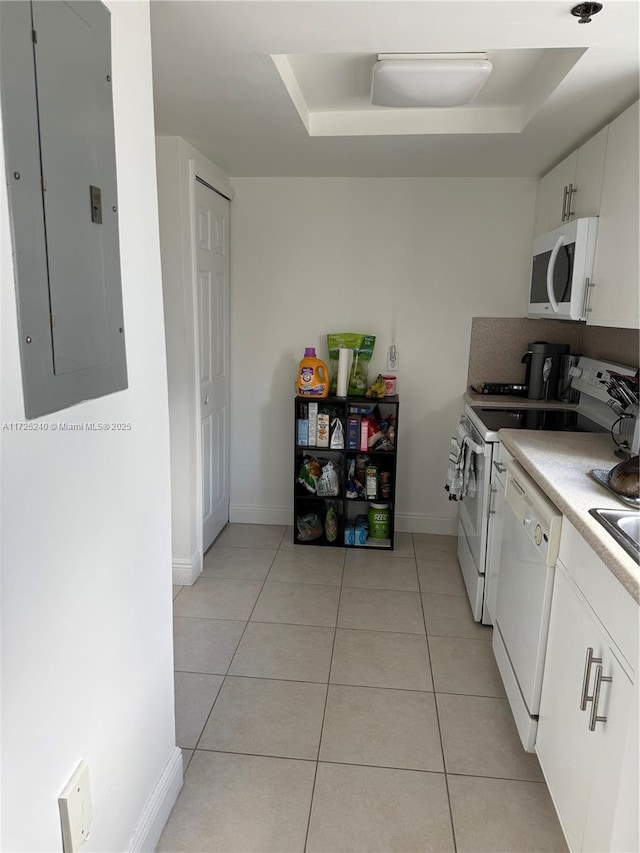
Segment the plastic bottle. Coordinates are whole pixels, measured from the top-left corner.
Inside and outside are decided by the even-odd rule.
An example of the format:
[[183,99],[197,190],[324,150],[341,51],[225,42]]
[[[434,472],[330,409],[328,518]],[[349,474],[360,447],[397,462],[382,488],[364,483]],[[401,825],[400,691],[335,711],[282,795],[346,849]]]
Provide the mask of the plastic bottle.
[[299,366],[297,380],[297,392],[298,396],[318,398],[323,398],[328,395],[329,387],[329,374],[327,366],[324,362],[316,357],[315,347],[305,348],[304,358],[300,361]]
[[374,539],[385,539],[389,537],[390,529],[390,515],[389,504],[370,503],[368,515],[369,529],[369,536]]

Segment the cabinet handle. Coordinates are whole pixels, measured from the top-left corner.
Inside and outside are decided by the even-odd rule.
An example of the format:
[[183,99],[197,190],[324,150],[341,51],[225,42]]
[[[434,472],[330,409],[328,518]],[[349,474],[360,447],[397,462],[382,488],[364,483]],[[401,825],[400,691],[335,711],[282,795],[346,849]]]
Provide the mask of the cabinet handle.
[[594,648],[588,647],[587,649],[580,704],[580,711],[586,711],[587,702],[592,701],[593,697],[588,695],[588,690],[592,663],[601,664],[603,659],[593,657]]
[[493,464],[496,469],[500,474],[505,473],[506,469],[506,466],[497,461],[494,461]]
[[572,186],[574,185],[570,183],[567,188],[566,220],[568,220],[574,215],[574,211],[571,210],[572,198],[573,194],[577,192],[577,189]]
[[597,722],[607,722],[607,716],[598,716],[598,707],[600,695],[600,691],[602,682],[612,682],[612,678],[602,675],[603,670],[601,665],[597,665],[595,673],[594,690],[593,696],[589,698],[592,702],[589,725],[589,730],[593,732],[596,728]]
[[591,295],[592,291],[595,286],[594,282],[590,279],[586,277],[585,282],[584,311],[585,318],[592,310],[590,305],[591,299]]
[[566,210],[567,208],[567,199],[569,186],[565,185],[563,189],[563,193],[562,212],[561,221],[564,222],[567,218]]
[[517,480],[513,478],[512,477],[511,482],[514,488],[518,491],[521,496],[525,494],[525,489],[521,487]]
[[489,516],[495,514],[496,510],[492,508],[493,504],[493,498],[496,493],[497,493],[497,489],[493,487],[490,488],[489,513],[488,514]]
[[585,282],[582,306],[581,311],[581,316],[586,317],[589,298],[590,279],[586,277]]

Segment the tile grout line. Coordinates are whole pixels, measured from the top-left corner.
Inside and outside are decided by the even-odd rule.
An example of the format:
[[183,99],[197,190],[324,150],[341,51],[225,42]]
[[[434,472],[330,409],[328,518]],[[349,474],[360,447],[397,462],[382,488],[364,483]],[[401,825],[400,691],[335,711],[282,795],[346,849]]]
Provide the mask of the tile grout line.
[[[243,630],[224,674],[222,674],[222,682],[206,718],[195,745],[192,749],[192,755],[188,762],[187,769],[190,765],[194,755],[197,750],[212,713],[223,689],[235,656],[245,634],[258,601],[266,583],[274,562],[281,547],[279,546],[275,551],[261,584],[260,590],[259,590],[255,601],[247,620],[217,620],[218,621],[222,621],[245,622]],[[173,619],[180,618],[208,618],[214,620],[216,620],[216,617],[183,617],[173,615]],[[184,588],[184,584],[172,600],[173,604]],[[279,544],[281,545],[286,535],[286,526]],[[206,554],[215,547],[215,542],[207,551]],[[245,549],[248,550],[275,550],[273,549],[257,549]],[[234,548],[239,546],[224,546]],[[265,623],[268,624],[282,624],[280,623]],[[212,581],[220,578],[211,578]],[[202,578],[202,572],[200,576],[198,579]],[[174,673],[181,670],[174,670]],[[203,556],[203,565],[204,563],[204,554]],[[316,626],[308,626],[312,628]],[[201,673],[204,674],[211,674],[209,673]],[[335,638],[335,632],[334,634],[334,640]]]
[[344,577],[346,558],[346,552],[343,560],[339,599],[336,614],[336,623],[334,628],[331,654],[329,660],[329,665],[325,695],[325,699],[319,737],[313,782],[311,792],[308,816],[303,849],[306,852],[308,845],[311,820],[313,808],[320,757],[327,706],[333,659],[337,634],[337,630]]
[[[457,693],[452,691],[428,689],[423,689],[416,687],[398,687],[376,684],[376,685],[342,681],[330,681],[328,686],[351,687],[362,689],[394,691],[404,693],[424,693],[436,696],[455,696],[469,698],[489,699],[503,702],[507,701],[507,696],[499,696],[482,693]],[[325,680],[311,680],[303,678],[290,678],[270,676],[251,675],[242,673],[218,672],[213,672],[194,670],[175,669],[174,673],[180,673],[198,675],[211,675],[223,678],[230,678],[247,679],[263,681],[278,681],[313,685],[326,684]],[[404,636],[422,636],[417,634]],[[308,626],[293,626],[297,627],[310,627]],[[338,629],[342,631],[351,629]],[[188,749],[193,747],[184,747]]]
[[[400,634],[404,636],[423,636],[423,632],[414,632],[382,629],[380,628],[362,628],[354,626],[337,626],[344,630],[371,632],[394,634]],[[256,620],[251,620],[253,624],[268,624],[287,625],[295,627],[304,627],[331,628],[334,626],[325,624]],[[442,639],[462,640],[485,643],[491,643],[492,639],[484,639],[480,637],[472,637],[459,635],[437,634],[432,634],[427,635],[433,637],[438,637]],[[243,622],[246,620],[220,619],[219,617],[201,616],[185,616],[181,615],[172,617],[178,619],[202,619],[214,621],[239,622]],[[337,585],[314,585],[324,588],[337,588]],[[377,590],[380,591],[387,591],[396,592],[399,590]],[[356,589],[353,587],[345,587],[345,589]],[[312,584],[306,584],[308,587]]]
[[425,629],[425,633],[429,659],[429,664],[433,690],[435,711],[441,750],[445,784],[452,836],[454,851],[456,853],[457,849],[457,842],[448,781],[445,755],[437,701],[435,680],[433,670],[427,625],[426,614],[424,608],[424,600],[421,593],[420,601]]
[[[252,608],[246,621],[245,626],[239,639],[233,654],[226,669],[222,682],[210,709],[195,745],[194,752],[197,750],[204,733],[219,697],[225,685],[229,671],[235,657],[240,644],[245,634],[251,618],[263,589],[266,582],[267,575],[263,581]],[[275,554],[269,567],[269,572],[275,558]],[[240,620],[228,620],[231,621],[242,621]]]

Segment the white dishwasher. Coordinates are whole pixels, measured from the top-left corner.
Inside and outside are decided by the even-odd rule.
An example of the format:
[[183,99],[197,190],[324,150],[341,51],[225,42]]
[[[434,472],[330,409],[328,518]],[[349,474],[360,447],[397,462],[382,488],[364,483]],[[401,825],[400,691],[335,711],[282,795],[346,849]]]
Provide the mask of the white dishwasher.
[[499,580],[494,618],[493,649],[518,731],[525,750],[533,752],[536,734],[556,560],[558,554],[562,515],[516,461],[510,461],[507,470],[502,546],[500,555]]

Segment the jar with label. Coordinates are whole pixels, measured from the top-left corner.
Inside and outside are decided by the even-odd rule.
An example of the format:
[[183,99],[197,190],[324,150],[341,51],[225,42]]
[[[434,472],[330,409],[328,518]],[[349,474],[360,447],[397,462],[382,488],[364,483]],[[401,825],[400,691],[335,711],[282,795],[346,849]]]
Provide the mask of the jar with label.
[[390,530],[390,513],[389,504],[371,503],[368,511],[369,533],[369,537],[375,539],[385,539],[389,538]]
[[390,498],[391,494],[391,473],[388,471],[379,471],[378,477],[379,487],[379,497],[385,499]]

